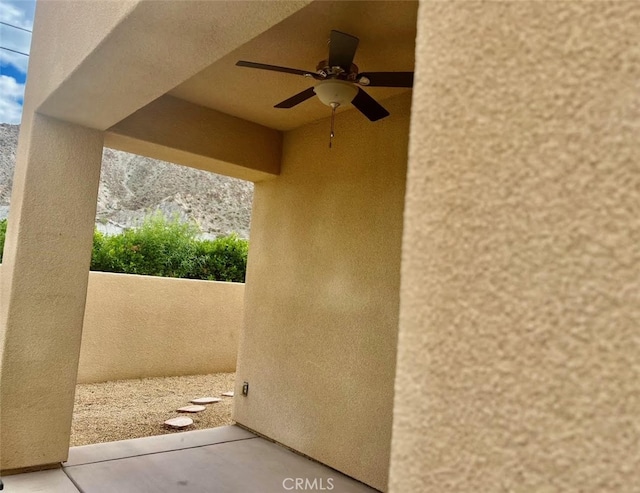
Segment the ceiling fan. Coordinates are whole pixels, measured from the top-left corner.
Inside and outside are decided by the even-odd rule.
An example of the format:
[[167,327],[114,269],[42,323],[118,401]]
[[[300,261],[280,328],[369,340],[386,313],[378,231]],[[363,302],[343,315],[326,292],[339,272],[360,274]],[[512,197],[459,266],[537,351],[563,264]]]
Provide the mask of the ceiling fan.
[[[353,61],[359,41],[357,37],[334,30],[330,34],[328,59],[320,61],[317,65],[315,72],[241,60],[236,63],[237,66],[280,72],[301,76],[320,81],[315,85],[277,104],[274,108],[291,108],[317,95],[322,102],[332,108],[332,117],[334,116],[336,108],[351,103],[371,121],[377,121],[389,115],[388,111],[359,86],[370,87],[389,87],[410,88],[413,84],[413,72],[366,72],[360,73],[358,68]],[[333,138],[333,117],[331,136]]]

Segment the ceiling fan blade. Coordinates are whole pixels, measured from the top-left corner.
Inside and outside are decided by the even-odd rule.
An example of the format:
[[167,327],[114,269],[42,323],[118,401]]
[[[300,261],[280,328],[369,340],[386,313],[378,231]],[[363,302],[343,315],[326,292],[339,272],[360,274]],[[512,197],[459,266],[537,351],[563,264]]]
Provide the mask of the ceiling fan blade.
[[315,95],[314,88],[315,87],[311,87],[289,98],[274,106],[276,108],[291,108],[307,100]]
[[389,112],[383,107],[361,88],[358,88],[358,93],[352,101],[352,104],[370,120],[372,121],[376,121],[389,115]]
[[352,64],[359,41],[358,38],[332,29],[330,38],[329,55],[328,63],[330,67],[340,66],[347,72],[349,72]]
[[259,63],[240,60],[236,64],[236,66],[244,67],[253,68],[272,71],[304,76],[309,77],[316,79],[322,79],[321,76],[313,72],[296,69],[265,64]]
[[[357,81],[363,85],[371,87],[405,87],[409,88],[413,86],[414,72],[366,72],[358,74],[358,79]],[[369,83],[360,82],[362,78],[368,79]]]

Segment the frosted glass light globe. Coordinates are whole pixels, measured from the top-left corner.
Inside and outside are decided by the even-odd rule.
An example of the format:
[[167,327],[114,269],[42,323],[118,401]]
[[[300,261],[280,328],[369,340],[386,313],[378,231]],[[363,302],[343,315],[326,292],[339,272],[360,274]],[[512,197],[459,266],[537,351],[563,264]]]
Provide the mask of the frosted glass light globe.
[[336,105],[343,106],[351,102],[355,97],[359,89],[352,83],[335,79],[331,79],[329,80],[321,81],[314,87],[314,91],[323,104],[330,106],[335,103]]

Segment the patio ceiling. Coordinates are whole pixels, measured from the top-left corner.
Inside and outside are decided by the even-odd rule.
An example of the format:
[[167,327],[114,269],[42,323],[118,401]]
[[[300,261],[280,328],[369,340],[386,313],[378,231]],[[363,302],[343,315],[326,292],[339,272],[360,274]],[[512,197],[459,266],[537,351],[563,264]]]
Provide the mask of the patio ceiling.
[[[315,97],[291,109],[273,109],[274,105],[312,85],[313,81],[299,76],[235,67],[236,61],[241,59],[313,71],[317,63],[327,57],[327,42],[331,28],[359,37],[360,44],[354,61],[361,71],[413,71],[414,55],[416,29],[417,1],[368,1],[364,2],[316,1],[230,53],[170,91],[171,95],[189,102],[280,130],[289,130],[328,116],[331,111]],[[409,89],[368,88],[367,92],[379,101],[399,94]]]

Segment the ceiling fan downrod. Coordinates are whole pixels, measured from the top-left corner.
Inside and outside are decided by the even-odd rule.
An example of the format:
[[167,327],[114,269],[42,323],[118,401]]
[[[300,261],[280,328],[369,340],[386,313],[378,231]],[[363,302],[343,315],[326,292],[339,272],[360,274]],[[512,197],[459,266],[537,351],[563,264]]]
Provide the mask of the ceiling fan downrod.
[[335,102],[331,102],[330,105],[332,109],[330,137],[329,146],[330,150],[332,147],[332,141],[335,135],[334,129],[335,117],[335,112],[337,108],[340,104]]

